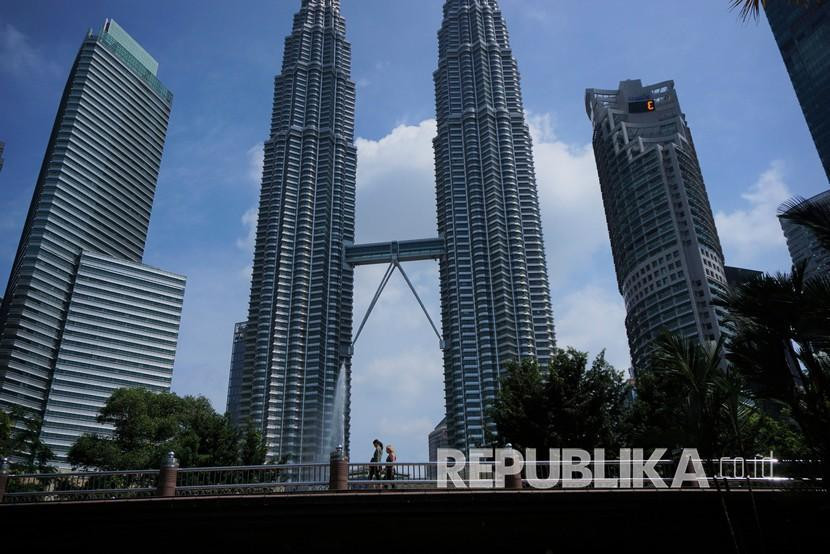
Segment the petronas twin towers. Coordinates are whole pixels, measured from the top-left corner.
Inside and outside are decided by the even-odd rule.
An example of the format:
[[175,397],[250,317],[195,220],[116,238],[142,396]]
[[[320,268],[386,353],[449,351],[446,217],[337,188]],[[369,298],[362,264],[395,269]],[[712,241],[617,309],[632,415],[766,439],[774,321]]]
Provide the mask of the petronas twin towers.
[[[236,421],[249,420],[264,430],[270,458],[302,461],[318,459],[331,431],[339,372],[344,371],[347,391],[351,378],[353,266],[346,254],[355,239],[355,186],[357,157],[354,142],[355,86],[350,77],[351,53],[338,0],[303,0],[285,45],[282,73],[276,79],[270,138],[266,144],[249,311],[244,340],[245,351]],[[440,268],[447,424],[451,444],[461,448],[483,444],[492,428],[486,413],[497,392],[499,374],[507,362],[531,356],[545,363],[554,348],[554,331],[529,130],[524,117],[517,64],[511,53],[506,27],[496,0],[446,0],[439,38],[439,61],[435,81],[438,133],[434,141],[438,232],[441,241]],[[348,393],[344,434],[348,437]]]

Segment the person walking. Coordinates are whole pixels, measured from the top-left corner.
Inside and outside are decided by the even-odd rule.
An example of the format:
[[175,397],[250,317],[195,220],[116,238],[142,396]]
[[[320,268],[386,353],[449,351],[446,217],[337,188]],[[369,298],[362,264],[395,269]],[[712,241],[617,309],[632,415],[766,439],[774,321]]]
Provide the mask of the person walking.
[[[383,444],[379,439],[374,439],[373,442],[374,449],[373,454],[370,460],[370,464],[379,464],[382,462],[383,448]],[[369,469],[369,480],[375,479],[380,480],[381,478],[381,469],[379,465],[371,465]]]
[[394,448],[391,444],[386,446],[386,451],[387,453],[385,475],[386,480],[394,480],[395,476],[394,463],[397,459],[396,453]]

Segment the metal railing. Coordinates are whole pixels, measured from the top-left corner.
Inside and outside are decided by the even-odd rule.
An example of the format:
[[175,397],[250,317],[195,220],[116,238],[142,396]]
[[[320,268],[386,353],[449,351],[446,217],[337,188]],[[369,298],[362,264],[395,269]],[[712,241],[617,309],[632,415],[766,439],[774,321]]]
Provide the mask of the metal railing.
[[142,470],[137,471],[87,472],[40,474],[12,474],[7,476],[5,492],[2,496],[2,502],[11,504],[24,503],[97,500],[109,500],[152,497],[156,495],[160,470]]
[[176,496],[206,496],[250,494],[272,494],[290,492],[325,490],[328,486],[330,465],[326,463],[304,464],[203,468],[186,468],[177,470]]
[[[440,463],[434,462],[350,463],[346,460],[332,458],[331,463],[320,463],[204,468],[179,468],[171,452],[161,470],[86,472],[40,474],[8,474],[7,466],[0,473],[0,502],[7,504],[172,497],[257,495],[326,491],[446,490],[464,488],[537,488],[560,489],[585,488],[598,489],[671,487],[678,463],[673,460],[661,460],[654,464],[654,480],[644,475],[630,473],[616,460],[592,460],[585,466],[589,473],[565,471],[565,461],[526,462],[522,474],[497,480],[495,461],[481,461],[474,475],[469,464],[456,473],[458,481],[439,474]],[[706,486],[720,490],[745,489],[813,490],[825,488],[820,476],[820,463],[812,461],[774,460],[774,469],[769,459],[724,458],[702,461],[707,475]],[[685,482],[684,488],[703,484]],[[556,478],[545,484],[539,481]],[[632,460],[637,465],[644,460]],[[591,479],[580,479],[590,474]]]
[[401,489],[426,488],[435,488],[437,484],[437,462],[393,462],[389,463],[348,463],[349,490],[367,490],[388,488]]

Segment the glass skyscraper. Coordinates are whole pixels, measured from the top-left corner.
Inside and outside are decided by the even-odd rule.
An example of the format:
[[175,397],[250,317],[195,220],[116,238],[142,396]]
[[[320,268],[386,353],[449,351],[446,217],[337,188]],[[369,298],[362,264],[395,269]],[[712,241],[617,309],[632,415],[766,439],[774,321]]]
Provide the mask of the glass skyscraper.
[[62,464],[71,445],[83,433],[105,433],[109,430],[95,421],[99,409],[117,387],[143,387],[162,392],[170,389],[185,283],[185,278],[141,264],[171,105],[172,95],[156,77],[158,63],[113,20],[107,20],[98,35],[87,34],[75,59],[57,113],[0,312],[0,406],[27,408],[43,420],[42,438]]
[[446,0],[439,35],[439,61],[434,77],[438,131],[434,141],[438,230],[446,241],[446,254],[440,265],[445,382],[446,418],[450,445],[460,448],[484,444],[487,438],[485,431],[496,432],[486,413],[498,390],[500,374],[508,361],[534,356],[544,365],[549,359],[555,346],[554,329],[529,128],[525,120],[517,64],[510,48],[507,28],[496,0]]
[[783,0],[769,0],[765,6],[765,12],[779,48],[826,173],[830,180],[830,2],[811,1],[806,6]]
[[233,425],[238,426],[244,423],[240,418],[241,396],[245,356],[245,330],[247,326],[246,322],[235,323],[234,328],[228,388],[226,406],[226,411]]
[[644,87],[639,80],[621,81],[618,90],[587,89],[585,99],[587,113],[593,125],[593,144],[619,289],[627,309],[626,326],[634,370],[648,366],[652,342],[664,329],[701,341],[718,339],[722,331],[724,313],[712,305],[713,298],[728,287],[721,247],[691,134],[671,80]]
[[[245,360],[241,386],[239,417],[263,428],[269,458],[301,462],[329,456],[322,449],[330,432],[338,373],[345,370],[349,382],[351,349],[353,270],[344,262],[344,242],[354,242],[356,158],[354,139],[355,86],[351,79],[351,52],[338,0],[303,0],[293,22],[293,31],[285,41],[282,73],[276,77],[270,136],[266,142],[245,347]],[[346,434],[348,438],[348,405],[346,409]]]

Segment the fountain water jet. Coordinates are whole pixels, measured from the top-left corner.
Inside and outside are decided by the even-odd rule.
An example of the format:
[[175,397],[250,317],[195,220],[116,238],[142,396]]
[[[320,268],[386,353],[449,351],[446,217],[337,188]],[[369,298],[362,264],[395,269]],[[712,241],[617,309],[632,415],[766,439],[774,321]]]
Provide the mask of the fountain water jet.
[[329,433],[326,441],[324,441],[320,455],[320,461],[328,461],[331,454],[341,445],[345,447],[345,422],[346,386],[346,368],[344,361],[340,367],[335,387],[335,396],[329,424]]

